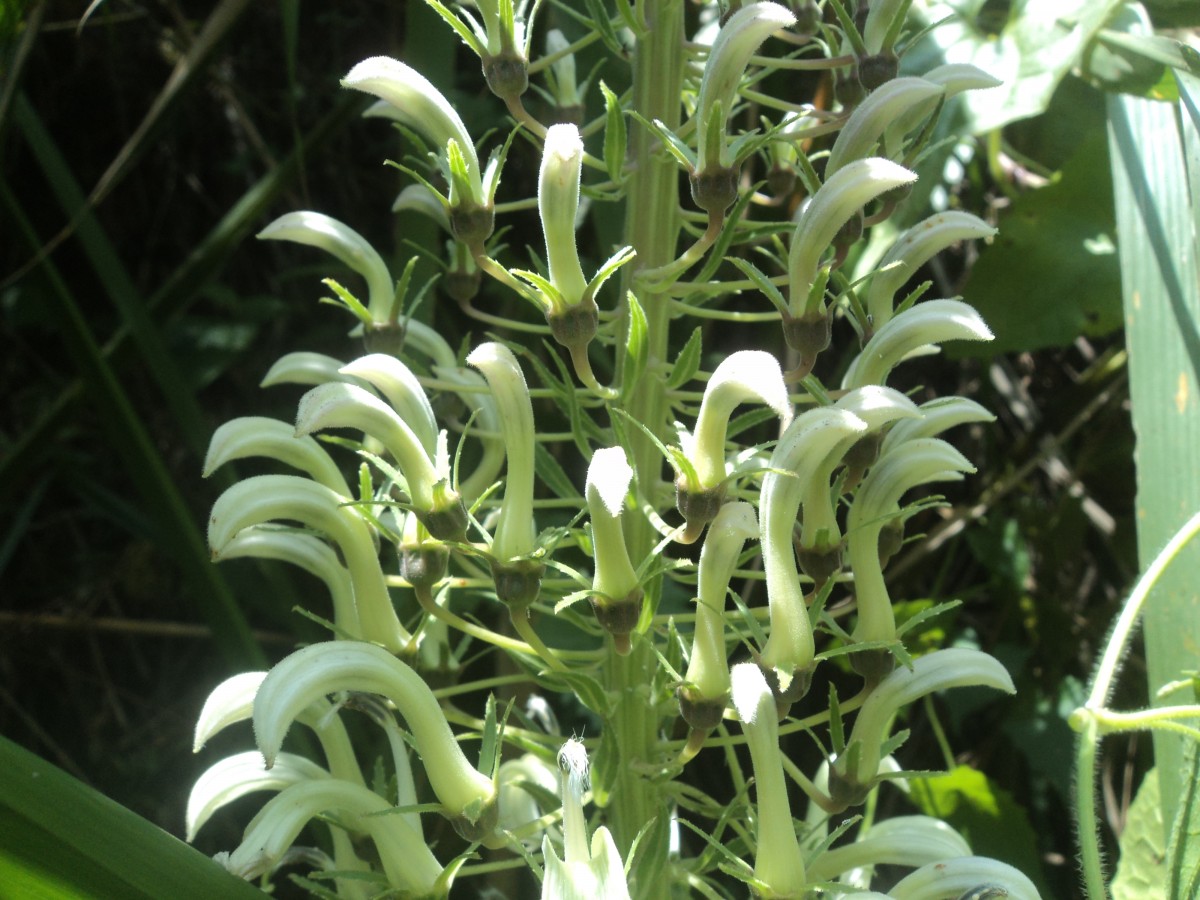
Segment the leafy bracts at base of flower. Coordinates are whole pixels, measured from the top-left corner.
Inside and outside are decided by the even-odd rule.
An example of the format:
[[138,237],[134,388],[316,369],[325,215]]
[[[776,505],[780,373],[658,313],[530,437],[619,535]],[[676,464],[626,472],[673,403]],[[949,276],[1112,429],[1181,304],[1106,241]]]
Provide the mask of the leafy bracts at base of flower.
[[582,797],[588,786],[588,761],[585,748],[578,740],[570,739],[560,750],[559,761],[563,810],[563,857],[559,857],[549,837],[544,837],[542,845],[545,868],[541,896],[542,900],[629,900],[629,893],[621,858],[611,833],[604,825],[597,828],[589,841],[582,806]]
[[433,459],[412,429],[393,408],[365,390],[349,384],[331,383],[316,387],[301,397],[297,413],[296,433],[302,435],[330,428],[350,428],[358,430],[379,440],[394,458],[406,482],[405,486],[411,507],[433,537],[443,540],[462,540],[465,535],[467,516],[460,497],[450,486],[447,462],[439,451]]
[[591,526],[595,570],[590,601],[598,622],[613,636],[615,649],[622,655],[629,653],[631,648],[630,635],[637,625],[642,608],[643,592],[629,556],[621,520],[626,495],[634,475],[622,448],[614,447],[596,450],[588,468],[585,492]]
[[782,712],[807,692],[815,662],[815,645],[793,547],[793,533],[797,514],[806,483],[813,478],[825,458],[839,447],[863,435],[868,426],[849,411],[833,408],[818,408],[806,412],[795,418],[774,449],[760,495],[760,529],[763,565],[766,576],[771,630],[758,661],[777,687],[777,701]]
[[365,639],[376,641],[396,653],[406,652],[413,638],[400,623],[393,608],[371,533],[361,515],[344,505],[349,499],[305,478],[287,475],[262,475],[246,479],[228,488],[214,504],[209,522],[208,539],[214,558],[219,558],[222,550],[242,529],[274,520],[297,521],[327,535],[337,544],[351,576],[360,625]]
[[[230,677],[217,686],[209,695],[197,720],[194,739],[193,752],[199,753],[210,738],[231,725],[251,719],[254,699],[266,676],[267,672],[248,672]],[[312,730],[322,748],[329,772],[334,778],[362,785],[365,783],[346,729],[333,705],[321,696],[298,714],[297,721]]]
[[779,364],[774,355],[763,351],[747,350],[732,353],[719,364],[706,385],[694,430],[691,434],[681,432],[682,451],[695,473],[681,474],[676,481],[676,504],[687,525],[680,541],[690,543],[698,538],[705,525],[715,517],[723,501],[726,476],[726,436],[729,421],[735,408],[745,402],[760,402],[771,408],[779,417],[784,428],[791,422],[792,410],[787,390]]
[[882,680],[871,692],[857,716],[845,750],[831,768],[829,778],[831,794],[835,799],[852,804],[860,802],[875,781],[879,771],[881,751],[890,724],[899,709],[930,693],[955,687],[974,686],[991,687],[1011,694],[1016,692],[1010,676],[1002,664],[984,652],[964,648],[948,648],[939,650],[913,660],[911,668],[899,668]]
[[383,259],[361,235],[345,224],[324,214],[308,211],[297,211],[279,217],[258,233],[257,238],[268,240],[284,240],[316,247],[326,251],[367,280],[368,290],[368,310],[373,320],[384,321],[389,317],[395,297],[395,284]]
[[730,682],[725,636],[725,610],[730,581],[745,542],[758,538],[758,524],[751,504],[738,501],[724,505],[710,526],[700,556],[695,628],[690,659],[683,684],[677,691],[682,716],[693,730],[702,732],[717,727],[727,704]]
[[951,340],[989,341],[993,339],[991,331],[972,306],[949,298],[922,302],[896,315],[873,335],[859,356],[855,358],[842,380],[842,388],[849,389],[869,384],[884,384],[893,368],[913,352],[928,345],[935,345]]
[[229,854],[218,854],[218,860],[232,873],[247,879],[255,878],[272,870],[311,819],[330,813],[337,827],[369,834],[376,845],[388,882],[392,887],[422,896],[443,895],[448,885],[438,886],[444,871],[426,845],[401,817],[386,814],[393,809],[386,800],[364,787],[330,778],[305,781],[290,786],[270,800],[249,823],[240,846]]
[[713,216],[721,216],[737,197],[736,149],[727,138],[727,123],[736,103],[737,91],[751,56],[770,35],[793,24],[796,18],[788,9],[774,2],[759,2],[746,5],[733,14],[721,29],[710,51],[702,79],[696,106],[697,153],[695,170],[691,174],[692,197],[697,206]]
[[943,250],[960,241],[990,238],[996,233],[995,229],[974,215],[962,211],[950,210],[933,215],[911,227],[902,234],[880,261],[866,292],[866,308],[873,329],[877,330],[892,319],[895,294],[924,263]]
[[312,645],[289,655],[269,672],[255,698],[253,719],[257,742],[269,766],[275,757],[294,718],[318,697],[342,691],[359,691],[382,695],[394,703],[410,729],[433,790],[457,830],[469,840],[492,841],[496,815],[496,790],[491,778],[473,768],[463,754],[430,688],[411,668],[380,647],[362,642],[333,641]]
[[481,60],[485,78],[491,91],[505,101],[515,101],[528,89],[528,30],[530,17],[528,0],[476,0],[474,6],[478,9],[482,22],[464,10],[457,15],[438,0],[425,1],[446,21]]
[[774,696],[761,670],[751,662],[733,666],[731,675],[732,701],[742,723],[753,765],[757,808],[756,823],[756,843],[753,887],[757,895],[766,898],[795,898],[803,895],[807,886],[804,863],[790,809],[779,744],[779,733]]

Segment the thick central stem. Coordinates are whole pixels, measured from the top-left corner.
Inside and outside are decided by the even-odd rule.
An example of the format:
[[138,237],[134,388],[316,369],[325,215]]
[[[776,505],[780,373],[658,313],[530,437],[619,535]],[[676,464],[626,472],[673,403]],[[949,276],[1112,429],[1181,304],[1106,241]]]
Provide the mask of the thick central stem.
[[[615,710],[607,726],[612,729],[620,756],[609,809],[609,824],[622,854],[626,855],[639,832],[653,817],[664,815],[659,791],[645,776],[659,759],[659,718],[649,701],[657,661],[646,641],[635,641],[629,657],[612,657],[607,684],[615,700]],[[626,268],[624,289],[633,289],[633,269],[653,269],[675,260],[681,225],[679,209],[679,169],[648,129],[636,126],[631,131],[631,173],[627,187],[626,239],[638,253],[635,265]],[[648,28],[636,47],[633,66],[633,108],[647,120],[657,119],[673,130],[679,125],[684,57],[684,0],[647,0],[640,4]],[[669,309],[666,295],[639,294],[638,298],[646,314],[649,357],[643,382],[632,391],[628,412],[654,433],[664,437],[669,423],[664,376],[669,344]],[[663,460],[652,442],[634,428],[628,431],[639,493],[657,508],[663,508]],[[656,533],[643,516],[629,516],[625,535],[634,561],[643,559],[656,543]],[[631,887],[636,897],[651,897],[665,882],[640,877]],[[661,873],[666,864],[665,856],[649,871]],[[659,596],[657,586],[649,585],[647,596]]]

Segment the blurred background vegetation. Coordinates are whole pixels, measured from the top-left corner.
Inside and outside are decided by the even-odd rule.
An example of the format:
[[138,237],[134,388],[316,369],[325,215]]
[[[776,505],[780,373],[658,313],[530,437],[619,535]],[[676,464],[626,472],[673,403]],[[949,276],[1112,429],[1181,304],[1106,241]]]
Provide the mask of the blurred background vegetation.
[[[395,135],[355,119],[363,104],[336,86],[353,62],[378,53],[402,57],[450,92],[468,120],[504,126],[472,59],[420,1],[344,0],[335,4],[233,0],[116,0],[88,3],[6,1],[0,11],[0,467],[0,732],[173,833],[181,833],[186,792],[203,765],[190,751],[194,719],[210,687],[233,671],[262,667],[316,632],[290,610],[303,577],[271,566],[210,566],[201,530],[227,473],[199,477],[208,437],[219,423],[240,414],[291,416],[297,393],[256,386],[271,361],[295,348],[350,355],[345,319],[316,303],[327,261],[297,247],[249,240],[271,218],[294,209],[317,209],[353,225],[395,261],[410,255],[405,240],[439,251],[427,223],[388,213],[403,178],[381,162],[396,153]],[[1097,35],[1121,4],[1051,4],[979,1],[956,4],[970,40],[1026,81],[958,113],[973,135],[926,160],[926,183],[942,185],[942,201],[976,212],[1002,229],[993,245],[948,255],[925,273],[939,297],[963,293],[990,321],[999,340],[931,371],[931,388],[978,399],[999,421],[956,442],[979,469],[891,566],[895,597],[915,598],[907,611],[955,597],[964,605],[930,624],[922,640],[980,646],[999,657],[1017,677],[1019,697],[1002,703],[967,691],[912,710],[909,756],[951,769],[911,801],[949,817],[983,854],[1005,858],[1040,878],[1050,897],[1076,892],[1069,810],[1071,736],[1064,717],[1081,699],[1093,657],[1137,568],[1133,456],[1103,92],[1113,87],[1151,96],[1164,90],[1162,63],[1108,51]],[[1149,740],[1110,741],[1103,774],[1108,826],[1118,832],[1149,756]],[[515,152],[502,191],[507,198],[529,195],[537,160]],[[234,814],[210,825],[199,845],[208,853],[234,845],[244,819]],[[442,298],[422,311],[458,342],[473,326]],[[1195,24],[1197,3],[1149,5],[1161,29]],[[1141,657],[1127,665],[1119,706],[1145,703]],[[1075,24],[1057,45],[1043,28],[1047,5]],[[514,246],[539,240],[534,230],[508,237]]]

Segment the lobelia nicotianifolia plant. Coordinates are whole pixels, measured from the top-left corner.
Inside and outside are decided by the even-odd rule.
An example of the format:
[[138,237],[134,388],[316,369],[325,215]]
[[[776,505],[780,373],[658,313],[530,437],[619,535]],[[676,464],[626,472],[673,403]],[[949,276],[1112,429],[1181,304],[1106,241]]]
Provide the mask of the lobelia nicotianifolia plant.
[[[975,402],[948,396],[919,404],[890,381],[897,365],[951,340],[989,340],[987,325],[962,301],[902,292],[926,261],[955,242],[991,237],[991,227],[963,210],[909,211],[907,230],[894,228],[937,117],[952,94],[996,83],[969,65],[900,75],[903,50],[919,34],[906,2],[729,3],[695,13],[680,0],[587,3],[588,14],[501,0],[456,9],[426,0],[480,60],[487,85],[516,125],[507,137],[462,119],[454,102],[404,62],[379,56],[352,66],[342,85],[377,98],[367,115],[396,123],[429,152],[395,162],[408,179],[394,208],[427,213],[446,233],[442,278],[413,292],[414,261],[397,272],[350,226],[314,211],[285,214],[259,235],[321,248],[363,280],[325,283],[357,320],[342,360],[299,351],[273,365],[263,384],[303,386],[295,422],[239,418],[216,431],[205,472],[247,455],[274,459],[288,469],[239,481],[215,502],[208,531],[214,559],[254,556],[288,561],[317,576],[331,598],[299,601],[314,617],[328,616],[329,639],[297,650],[268,671],[234,677],[214,690],[197,725],[197,750],[217,731],[250,719],[258,750],[215,762],[197,782],[188,811],[190,836],[230,801],[254,791],[275,791],[222,864],[268,883],[281,866],[307,866],[306,888],[342,896],[447,896],[453,883],[478,885],[509,868],[530,871],[519,895],[599,898],[705,896],[1037,897],[1030,880],[1008,865],[978,857],[948,825],[926,817],[860,818],[855,810],[902,775],[904,707],[937,690],[972,684],[1013,692],[1004,667],[980,650],[908,652],[885,574],[908,520],[938,499],[912,490],[973,472],[970,462],[940,436],[952,427],[991,419]],[[781,736],[801,728],[830,736],[817,769],[806,774],[782,754]],[[509,211],[536,209],[542,230],[526,252],[495,237]],[[585,221],[602,204],[623,204],[625,231],[612,246],[598,246]],[[734,771],[727,791],[689,781],[697,756],[721,750]],[[518,156],[538,171],[537,198],[508,196],[500,183],[506,160]],[[489,332],[460,354],[437,329],[461,309]],[[432,326],[403,314],[431,290],[458,301],[452,310],[432,301]],[[296,721],[315,735],[316,759],[282,747]],[[816,673],[845,657],[828,701],[809,691]],[[820,81],[837,86],[833,107],[804,102]],[[515,295],[531,316],[506,319],[495,312]],[[561,731],[554,708],[582,725],[582,739]],[[885,864],[914,870],[890,885],[875,870]],[[583,54],[605,78],[575,78]],[[544,97],[555,119],[540,120],[529,90]],[[318,848],[294,843],[312,819]]]

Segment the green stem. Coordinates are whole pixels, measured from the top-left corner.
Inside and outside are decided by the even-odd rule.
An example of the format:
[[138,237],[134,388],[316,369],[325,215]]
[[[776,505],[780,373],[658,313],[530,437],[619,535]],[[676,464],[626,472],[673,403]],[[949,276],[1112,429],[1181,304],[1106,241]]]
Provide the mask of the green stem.
[[[656,760],[665,749],[659,745],[658,720],[648,696],[657,662],[650,645],[636,638],[629,656],[611,656],[606,681],[616,704],[606,727],[613,729],[619,758],[608,811],[609,825],[621,854],[626,858],[636,836],[651,819],[662,812],[660,789],[643,777],[638,766]],[[625,235],[637,254],[638,270],[663,266],[675,258],[682,222],[679,214],[678,167],[666,154],[655,153],[656,139],[648,129],[635,128],[630,135],[632,169],[629,180]],[[640,37],[633,58],[633,108],[648,120],[660,119],[670,130],[679,127],[684,59],[684,5],[682,0],[646,0],[642,7],[648,28]],[[662,459],[653,443],[637,429],[628,429],[631,457],[640,494],[655,508],[661,508]],[[648,291],[638,296],[647,318],[648,378],[668,357],[669,301],[665,295]],[[628,412],[657,435],[664,436],[669,422],[665,384],[632,391]],[[648,519],[630,516],[626,538],[634,559],[640,559],[654,547],[657,537]],[[639,862],[638,871],[659,873],[658,882],[636,877],[631,887],[634,897],[651,897],[662,890],[666,858]],[[624,268],[622,296],[634,286],[634,266]],[[658,594],[651,585],[649,596]]]

